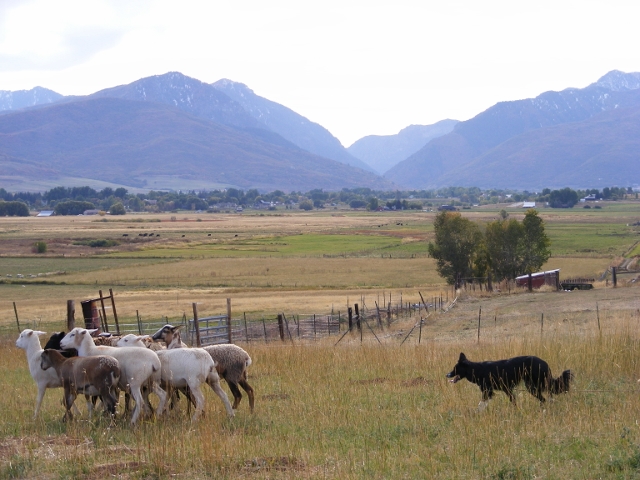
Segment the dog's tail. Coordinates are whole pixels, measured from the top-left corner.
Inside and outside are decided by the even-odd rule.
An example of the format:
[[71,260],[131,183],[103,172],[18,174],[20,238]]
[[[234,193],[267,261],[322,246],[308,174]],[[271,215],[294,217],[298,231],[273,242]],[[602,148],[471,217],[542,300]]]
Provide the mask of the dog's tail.
[[550,394],[557,394],[569,392],[570,388],[570,383],[574,377],[570,370],[565,370],[560,377],[556,379],[552,379],[550,387]]

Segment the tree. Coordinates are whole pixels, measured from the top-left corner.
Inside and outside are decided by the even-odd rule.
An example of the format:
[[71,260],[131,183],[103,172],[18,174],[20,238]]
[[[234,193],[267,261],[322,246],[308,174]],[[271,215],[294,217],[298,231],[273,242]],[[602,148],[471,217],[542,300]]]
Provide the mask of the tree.
[[379,206],[379,202],[378,198],[374,197],[371,197],[368,202],[367,209],[370,211],[374,211],[378,210]]
[[299,204],[299,208],[303,210],[308,211],[313,210],[313,203],[309,200],[308,199],[301,201]]
[[125,215],[126,211],[125,208],[122,203],[118,202],[113,204],[108,212],[112,215]]
[[499,219],[487,225],[485,233],[485,244],[489,271],[494,279],[499,281],[505,279],[512,279],[519,275],[522,262],[520,245],[524,232],[523,225],[515,219]]
[[443,211],[436,216],[434,221],[435,241],[429,243],[428,249],[430,256],[436,259],[438,273],[449,283],[459,288],[461,279],[472,275],[475,256],[482,242],[482,236],[478,226],[457,212]]
[[85,211],[95,209],[95,205],[93,203],[82,201],[78,201],[70,200],[72,201],[60,202],[55,206],[54,211],[56,215],[80,215]]
[[578,201],[578,196],[577,192],[567,187],[561,190],[553,190],[549,195],[549,205],[553,208],[572,208]]
[[522,223],[523,229],[523,236],[520,243],[521,273],[532,273],[541,269],[551,255],[549,248],[551,242],[545,232],[544,225],[544,221],[538,216],[538,212],[534,209],[529,209],[526,213]]

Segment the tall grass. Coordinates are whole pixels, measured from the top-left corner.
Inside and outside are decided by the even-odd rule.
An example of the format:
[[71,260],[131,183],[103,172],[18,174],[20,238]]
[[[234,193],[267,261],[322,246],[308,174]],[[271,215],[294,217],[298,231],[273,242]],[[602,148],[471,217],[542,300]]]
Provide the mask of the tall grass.
[[[40,420],[31,421],[35,389],[27,370],[23,352],[12,346],[13,339],[5,338],[0,353],[0,383],[10,388],[0,399],[0,477],[54,477],[97,478],[114,474],[132,478],[168,478],[175,475],[191,478],[512,478],[630,478],[638,475],[640,466],[638,383],[640,346],[637,314],[609,314],[601,329],[564,326],[542,335],[493,336],[480,341],[465,339],[433,342],[431,338],[399,344],[402,337],[389,330],[381,345],[371,338],[362,343],[356,333],[334,347],[335,338],[312,344],[247,345],[253,359],[249,378],[257,393],[255,414],[250,415],[245,397],[234,419],[226,419],[220,400],[207,390],[206,417],[198,424],[190,425],[184,403],[166,418],[146,422],[132,429],[122,417],[112,426],[104,419],[61,424],[60,391],[48,391]],[[556,377],[568,367],[577,375],[571,391],[542,406],[521,387],[517,392],[517,409],[499,392],[484,413],[477,412],[480,390],[468,382],[449,384],[444,377],[462,350],[473,360],[497,359],[522,354],[536,354],[548,361]]]

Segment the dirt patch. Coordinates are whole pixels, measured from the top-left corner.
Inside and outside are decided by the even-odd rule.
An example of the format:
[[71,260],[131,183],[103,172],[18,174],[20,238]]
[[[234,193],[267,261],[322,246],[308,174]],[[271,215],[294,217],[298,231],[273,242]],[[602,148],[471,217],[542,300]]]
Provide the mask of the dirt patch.
[[[24,437],[7,437],[0,442],[0,462],[4,463],[9,462],[16,456],[29,456],[36,459],[49,460],[55,459],[61,457],[68,457],[72,451],[74,456],[87,454],[93,450],[94,445],[92,440],[88,438],[71,437],[64,435],[58,436],[50,436],[43,438],[34,436]],[[73,447],[70,451],[69,447]]]

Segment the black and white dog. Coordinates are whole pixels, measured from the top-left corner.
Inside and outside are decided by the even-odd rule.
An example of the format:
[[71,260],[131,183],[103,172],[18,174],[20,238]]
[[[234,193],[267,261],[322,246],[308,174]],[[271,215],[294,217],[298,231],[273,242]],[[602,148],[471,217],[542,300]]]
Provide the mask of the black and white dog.
[[467,359],[465,355],[461,353],[458,361],[453,370],[446,375],[453,384],[464,378],[478,385],[482,392],[482,400],[477,408],[482,411],[487,405],[488,400],[492,398],[495,390],[500,390],[507,394],[514,405],[517,403],[513,390],[523,380],[528,391],[543,403],[546,401],[541,392],[547,391],[550,395],[568,392],[570,381],[574,378],[570,370],[565,370],[559,378],[553,379],[548,363],[536,356],[522,356],[496,361],[473,362]]

